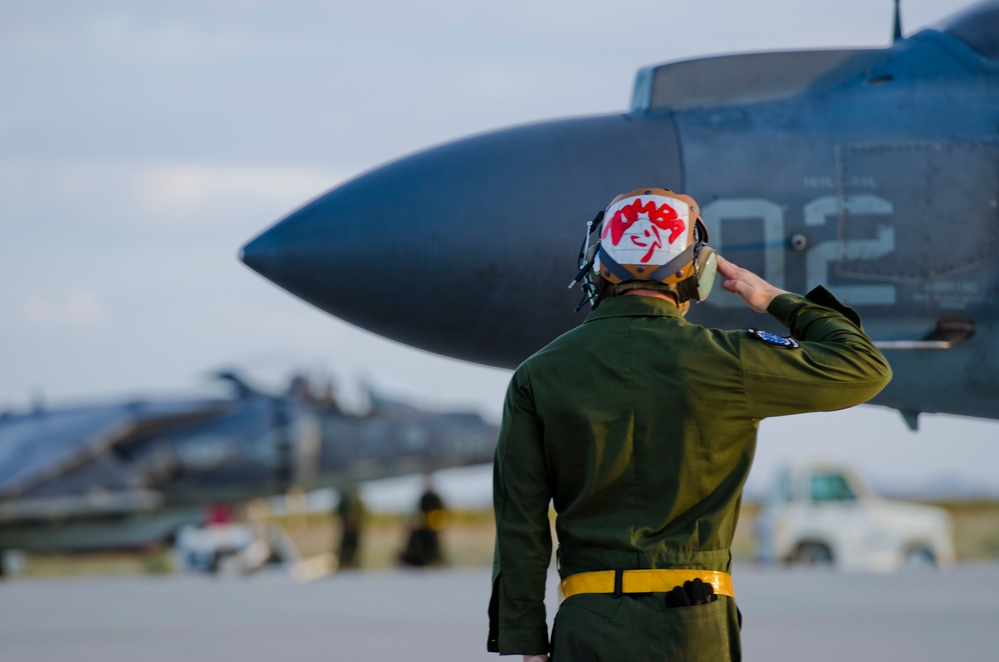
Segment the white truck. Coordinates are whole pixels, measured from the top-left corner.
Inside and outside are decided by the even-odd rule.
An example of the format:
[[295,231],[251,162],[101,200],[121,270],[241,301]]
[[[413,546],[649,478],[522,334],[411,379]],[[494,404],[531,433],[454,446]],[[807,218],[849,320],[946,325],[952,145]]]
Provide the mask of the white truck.
[[761,561],[772,563],[827,565],[846,571],[890,572],[913,567],[948,567],[955,562],[952,527],[949,515],[941,508],[884,499],[873,493],[854,471],[841,466],[809,464],[790,467],[781,472],[756,521],[757,554]]

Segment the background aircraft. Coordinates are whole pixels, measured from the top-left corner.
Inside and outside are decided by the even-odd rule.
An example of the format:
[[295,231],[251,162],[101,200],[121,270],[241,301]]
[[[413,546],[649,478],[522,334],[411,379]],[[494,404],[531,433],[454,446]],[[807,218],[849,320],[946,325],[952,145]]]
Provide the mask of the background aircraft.
[[425,411],[373,396],[371,411],[364,415],[345,414],[329,399],[313,398],[303,381],[294,382],[287,395],[275,396],[255,390],[231,372],[219,375],[231,384],[234,398],[218,399],[125,402],[98,406],[45,410],[0,416],[0,550],[51,551],[127,548],[170,540],[182,525],[202,522],[206,506],[284,493],[290,488],[342,487],[355,482],[491,461],[497,430],[474,413]]
[[[884,347],[895,370],[895,381],[873,402],[898,409],[914,429],[920,411],[998,418],[996,299],[999,288],[999,174],[995,110],[999,104],[999,2],[989,0],[886,48],[770,53],[707,58],[645,68],[638,73],[630,112],[536,124],[469,138],[410,156],[358,177],[303,206],[244,247],[241,257],[248,265],[301,298],[353,324],[416,347],[488,365],[510,367],[582,318],[572,312],[579,293],[565,291],[586,222],[616,194],[643,185],[667,185],[699,200],[716,249],[779,285],[801,293],[822,282],[861,312],[870,335]],[[718,292],[689,313],[694,322],[730,328],[758,324],[731,295]]]

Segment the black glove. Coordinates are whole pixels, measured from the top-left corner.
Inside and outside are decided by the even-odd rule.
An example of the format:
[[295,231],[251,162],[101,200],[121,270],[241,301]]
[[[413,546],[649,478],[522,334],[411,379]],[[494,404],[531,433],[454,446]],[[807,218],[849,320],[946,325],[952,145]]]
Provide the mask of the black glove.
[[665,604],[667,608],[684,607],[706,604],[718,600],[712,585],[704,582],[697,577],[696,579],[684,582],[683,586],[676,586],[670,591],[666,593],[665,600]]

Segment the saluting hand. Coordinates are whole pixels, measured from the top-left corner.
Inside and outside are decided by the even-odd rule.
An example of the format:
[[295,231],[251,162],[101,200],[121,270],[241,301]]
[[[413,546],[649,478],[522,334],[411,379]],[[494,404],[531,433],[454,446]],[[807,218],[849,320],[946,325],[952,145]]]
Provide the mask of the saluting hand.
[[788,292],[772,285],[754,273],[738,266],[718,254],[717,259],[718,272],[726,279],[723,283],[723,288],[727,291],[740,295],[748,306],[758,312],[766,312],[770,304],[776,296]]

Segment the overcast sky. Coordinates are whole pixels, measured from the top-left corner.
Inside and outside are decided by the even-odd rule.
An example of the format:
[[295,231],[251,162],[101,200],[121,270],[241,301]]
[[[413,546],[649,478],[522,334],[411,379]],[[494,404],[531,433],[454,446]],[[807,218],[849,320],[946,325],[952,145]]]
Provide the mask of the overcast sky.
[[[0,407],[24,408],[36,393],[52,404],[139,394],[181,393],[199,386],[206,370],[237,365],[275,389],[293,369],[334,376],[347,397],[364,374],[402,388],[430,405],[472,407],[496,418],[509,373],[435,357],[360,332],[296,300],[239,264],[235,255],[245,241],[301,203],[356,174],[407,153],[476,132],[555,117],[622,111],[628,106],[634,74],[641,66],[707,54],[780,49],[887,46],[891,32],[892,1],[733,0],[584,2],[429,0],[420,3],[300,1],[36,2],[0,5],[0,336]],[[909,433],[893,411],[868,407],[849,412],[770,421],[762,425],[760,457],[753,480],[761,481],[788,457],[847,460],[888,478],[908,479],[947,473],[999,489],[999,424],[945,416],[924,416],[920,433]],[[904,0],[905,33],[930,25],[968,4],[954,0]]]

